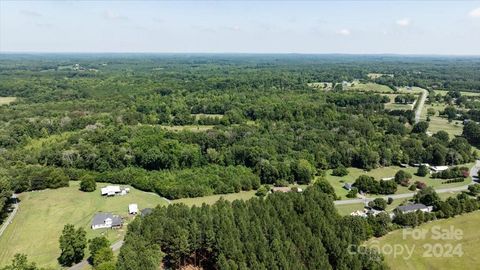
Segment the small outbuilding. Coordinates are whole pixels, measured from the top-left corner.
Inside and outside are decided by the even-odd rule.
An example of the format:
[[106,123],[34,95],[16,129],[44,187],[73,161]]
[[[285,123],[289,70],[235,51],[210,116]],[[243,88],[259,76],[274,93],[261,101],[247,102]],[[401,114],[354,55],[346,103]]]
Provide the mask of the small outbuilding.
[[139,212],[138,207],[138,205],[136,204],[129,204],[129,214],[135,215]]
[[345,183],[343,186],[343,188],[349,191],[352,189],[352,184],[348,183]]
[[144,208],[146,209],[142,209],[141,212],[141,216],[144,217],[152,213],[153,211],[153,209],[151,208]]
[[104,196],[115,196],[116,194],[120,194],[121,192],[120,186],[107,186],[102,188],[101,189],[101,195]]

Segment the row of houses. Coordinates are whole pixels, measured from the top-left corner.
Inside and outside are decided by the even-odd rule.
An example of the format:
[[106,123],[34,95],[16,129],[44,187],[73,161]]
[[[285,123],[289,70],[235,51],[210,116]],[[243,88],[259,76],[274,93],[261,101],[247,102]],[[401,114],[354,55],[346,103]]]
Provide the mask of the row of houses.
[[[423,213],[428,213],[432,211],[434,207],[430,206],[427,206],[423,204],[419,203],[415,203],[417,204],[411,204],[402,206],[398,206],[391,214],[390,212],[390,218],[394,219],[395,213],[396,211],[400,212],[404,214],[411,213],[418,211],[425,212]],[[355,211],[350,214],[352,216],[356,216],[365,217],[365,219],[368,215],[372,215],[375,216],[381,213],[385,213],[387,211],[380,211],[366,207],[362,210],[359,210]]]

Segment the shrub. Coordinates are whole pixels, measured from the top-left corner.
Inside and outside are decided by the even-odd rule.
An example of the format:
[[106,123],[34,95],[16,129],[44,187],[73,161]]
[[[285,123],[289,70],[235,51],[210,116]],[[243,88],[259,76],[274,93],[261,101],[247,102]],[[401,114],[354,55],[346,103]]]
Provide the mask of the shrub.
[[417,171],[416,175],[422,177],[426,176],[429,172],[429,171],[426,165],[420,165]]
[[96,184],[95,180],[93,176],[87,174],[87,175],[82,176],[80,180],[81,180],[80,185],[80,190],[86,192],[92,192],[96,190]]
[[334,169],[333,168],[332,175],[335,176],[344,176],[348,175],[349,172],[348,171],[344,166],[340,166],[338,167]]

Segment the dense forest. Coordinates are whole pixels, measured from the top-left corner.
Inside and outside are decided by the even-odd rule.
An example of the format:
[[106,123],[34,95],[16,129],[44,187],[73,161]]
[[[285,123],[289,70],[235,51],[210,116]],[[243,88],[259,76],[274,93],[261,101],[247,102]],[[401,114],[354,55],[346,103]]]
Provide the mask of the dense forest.
[[[374,93],[336,90],[326,92],[309,87],[308,83],[319,81],[338,82],[345,80],[379,81],[368,77],[369,72],[380,72],[400,78],[407,73],[411,81],[399,81],[395,84],[421,85],[430,89],[441,87],[449,89],[442,80],[458,83],[463,73],[461,89],[476,90],[472,71],[480,62],[470,58],[427,58],[383,56],[374,57],[348,56],[242,55],[7,55],[0,57],[0,96],[12,96],[18,98],[13,104],[0,106],[0,175],[9,189],[17,192],[62,186],[87,174],[99,181],[129,184],[143,190],[153,191],[168,198],[192,197],[256,189],[261,184],[283,185],[294,182],[307,184],[322,170],[343,166],[367,169],[403,163],[460,164],[472,161],[474,156],[469,143],[462,137],[444,140],[439,136],[426,136],[424,123],[414,124],[412,110],[385,110],[389,97]],[[400,102],[411,102],[411,96],[406,95]]]
[[206,206],[189,208],[184,205],[172,205],[168,207],[158,208],[151,214],[141,219],[137,219],[129,227],[125,245],[120,252],[117,269],[157,269],[162,259],[167,268],[178,269],[186,265],[202,266],[206,269],[388,269],[383,263],[381,255],[374,253],[356,253],[354,248],[348,252],[350,246],[358,245],[369,236],[365,220],[359,219],[342,218],[337,214],[330,196],[315,186],[308,189],[302,194],[275,194],[264,200],[253,199],[246,202],[236,201],[232,203],[221,201],[212,206]]

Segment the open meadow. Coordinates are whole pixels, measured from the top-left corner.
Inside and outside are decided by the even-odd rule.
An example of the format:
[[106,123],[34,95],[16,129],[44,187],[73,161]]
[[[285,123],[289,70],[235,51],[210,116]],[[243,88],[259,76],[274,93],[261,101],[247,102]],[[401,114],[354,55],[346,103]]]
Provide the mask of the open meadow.
[[99,189],[108,184],[98,183],[96,192],[83,192],[79,190],[79,182],[70,182],[70,187],[49,190],[26,192],[19,195],[20,202],[19,211],[0,239],[0,267],[10,262],[15,253],[23,253],[40,266],[47,266],[58,268],[59,266],[56,260],[60,253],[59,244],[59,238],[64,225],[68,223],[83,227],[87,232],[87,240],[100,235],[105,235],[112,243],[123,238],[126,231],[126,226],[118,230],[105,229],[91,230],[90,225],[94,214],[98,212],[110,212],[125,217],[127,223],[132,218],[128,213],[128,204],[137,203],[140,209],[154,207],[158,205],[168,205],[164,199],[155,194],[140,191],[130,187],[130,193],[124,196],[106,197],[101,197]]
[[[385,254],[386,263],[393,269],[398,270],[415,270],[448,269],[452,270],[461,269],[477,269],[480,262],[480,257],[476,255],[480,247],[480,230],[477,229],[480,222],[480,212],[466,214],[449,219],[433,221],[416,228],[428,232],[425,238],[418,239],[414,239],[409,235],[404,236],[401,229],[394,231],[379,239],[374,239],[380,241],[375,243],[370,240],[367,245],[377,244],[381,248],[390,245],[398,245],[407,246],[411,249],[414,248],[410,259],[405,253],[398,257],[391,254]],[[443,230],[450,230],[451,228],[462,231],[461,239],[442,239],[436,240],[432,239],[432,227],[437,226]],[[456,250],[464,253],[459,257],[460,252],[456,253],[449,257],[446,251],[450,249],[448,246],[456,247],[458,244],[460,248]],[[428,245],[432,245],[436,246],[431,255],[428,251]],[[434,255],[430,257],[426,256]],[[403,256],[406,256],[406,260]]]

